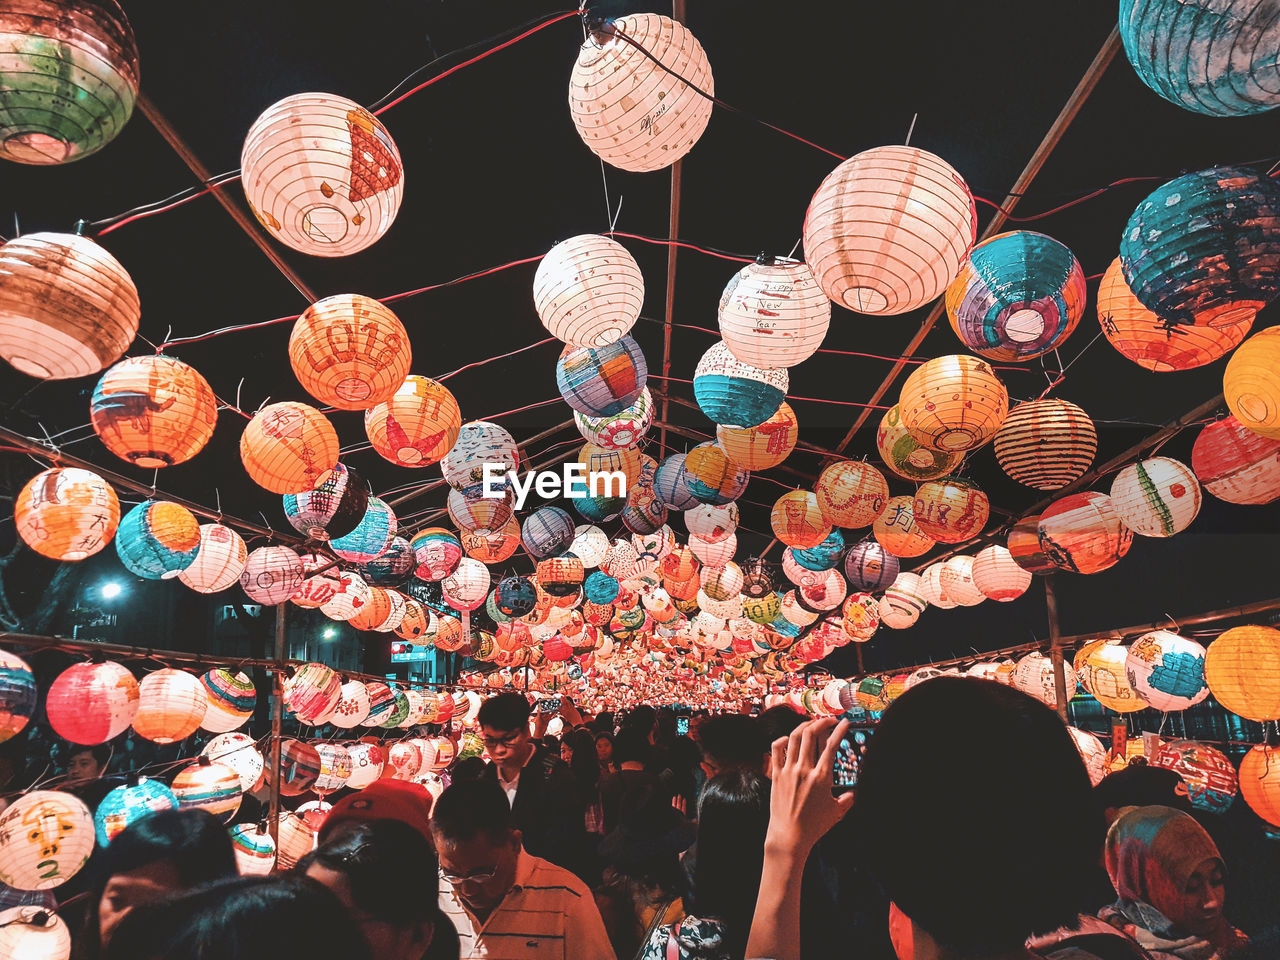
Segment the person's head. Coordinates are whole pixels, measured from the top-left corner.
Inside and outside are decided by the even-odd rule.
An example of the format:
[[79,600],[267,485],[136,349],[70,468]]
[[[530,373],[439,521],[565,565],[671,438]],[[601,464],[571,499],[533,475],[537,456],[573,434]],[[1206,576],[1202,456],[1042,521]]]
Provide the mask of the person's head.
[[451,775],[451,782],[457,782],[481,779],[484,775],[487,765],[483,758],[478,756],[472,756],[456,761],[450,771]]
[[806,721],[806,717],[786,704],[779,704],[764,711],[756,718],[764,748],[763,773],[771,778],[771,769],[772,763],[771,746],[774,741],[789,736],[796,728]]
[[625,728],[619,732],[614,740],[613,749],[613,761],[619,765],[626,763],[648,763],[651,752],[651,746],[646,732],[638,728]]
[[600,731],[595,734],[594,740],[597,760],[604,765],[614,761],[614,735],[610,732],[604,731]]
[[433,810],[432,831],[441,871],[461,899],[472,909],[488,910],[500,902],[514,883],[521,844],[521,832],[512,827],[510,806],[504,791],[491,780],[455,782],[442,793]]
[[380,960],[421,960],[428,958],[458,957],[459,949],[456,932],[438,908],[439,878],[435,849],[423,833],[397,820],[384,819],[367,822],[347,822],[334,829],[323,843],[299,862],[295,871],[324,885],[342,901],[361,930],[374,956]]
[[583,728],[578,728],[566,734],[563,743],[569,746],[569,755],[566,759],[575,775],[584,783],[596,783],[600,775],[600,766],[595,747],[595,739],[591,732]]
[[432,798],[425,786],[407,781],[385,778],[378,780],[361,790],[351,793],[336,802],[327,815],[318,832],[318,841],[322,844],[347,825],[376,821],[394,821],[402,823],[419,833],[428,844],[431,840],[430,821]]
[[105,773],[111,757],[111,748],[105,744],[88,746],[74,745],[67,755],[67,782],[73,783],[90,781],[102,777]]
[[764,740],[761,729],[756,719],[742,714],[723,714],[704,718],[696,728],[698,742],[702,752],[702,768],[709,779],[729,770],[744,769],[763,772],[764,757],[769,745]]
[[592,728],[598,731],[612,733],[615,725],[615,715],[613,711],[602,711],[594,717],[590,724]]
[[1191,811],[1187,788],[1181,777],[1173,771],[1144,764],[1130,766],[1105,776],[1093,789],[1094,806],[1103,812],[1107,825],[1112,824],[1125,807],[1159,805],[1185,811]]
[[741,957],[745,944],[761,880],[764,841],[769,821],[769,782],[757,771],[739,768],[708,779],[699,799],[695,875],[696,898],[691,912],[701,916],[717,916],[724,920],[727,928],[726,939]]
[[663,707],[656,710],[655,715],[655,727],[654,742],[663,745],[669,745],[677,735],[677,725],[675,713],[670,707]]
[[344,960],[372,960],[372,955],[358,927],[336,896],[316,881],[295,874],[275,874],[268,876],[227,879],[135,911],[122,925],[106,952],[106,960],[279,960],[283,957],[340,957]]
[[[1019,950],[1028,938],[1073,922],[1096,865],[1103,835],[1101,819],[1091,804],[1089,776],[1064,723],[1045,704],[1009,687],[979,679],[940,677],[908,690],[886,711],[866,749],[854,809],[863,855],[892,903],[891,934],[908,933],[892,917],[909,924],[909,936],[932,939],[942,954],[956,957]],[[956,742],[949,733],[962,724],[964,739]]]
[[631,709],[624,722],[625,727],[638,729],[646,738],[651,740],[656,725],[656,709],[649,705],[643,704]]
[[628,881],[643,889],[658,891],[669,897],[678,893],[680,877],[679,855],[695,841],[694,826],[672,808],[669,793],[655,786],[646,785],[630,791],[624,796],[620,807],[618,827],[600,841],[599,852],[608,878]]
[[1209,835],[1188,813],[1166,806],[1143,806],[1123,810],[1107,832],[1104,863],[1120,900],[1147,903],[1165,916],[1178,930],[1201,937],[1210,937],[1222,925],[1225,896],[1225,867],[1218,849]]
[[477,713],[477,723],[488,754],[497,763],[501,764],[509,760],[524,760],[530,748],[531,734],[529,726],[530,706],[524,695],[516,692],[499,693],[484,702]]

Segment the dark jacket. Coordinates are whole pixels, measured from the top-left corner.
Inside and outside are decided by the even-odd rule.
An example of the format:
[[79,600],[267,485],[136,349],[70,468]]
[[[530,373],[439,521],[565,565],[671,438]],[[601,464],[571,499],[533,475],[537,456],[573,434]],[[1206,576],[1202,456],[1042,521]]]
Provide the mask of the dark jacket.
[[[536,745],[535,752],[521,773],[512,807],[512,825],[522,831],[524,848],[531,854],[568,869],[590,884],[593,870],[583,853],[587,846],[584,822],[584,809],[576,782],[566,764],[557,756]],[[487,779],[498,784],[497,764],[488,764],[482,774]]]

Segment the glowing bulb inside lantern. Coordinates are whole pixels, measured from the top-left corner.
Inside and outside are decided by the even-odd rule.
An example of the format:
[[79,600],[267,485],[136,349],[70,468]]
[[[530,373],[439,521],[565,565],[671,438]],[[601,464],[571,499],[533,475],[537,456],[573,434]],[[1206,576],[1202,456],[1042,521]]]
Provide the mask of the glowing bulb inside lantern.
[[101,587],[101,595],[103,599],[108,600],[113,599],[122,593],[122,588],[119,583],[112,582],[108,582]]

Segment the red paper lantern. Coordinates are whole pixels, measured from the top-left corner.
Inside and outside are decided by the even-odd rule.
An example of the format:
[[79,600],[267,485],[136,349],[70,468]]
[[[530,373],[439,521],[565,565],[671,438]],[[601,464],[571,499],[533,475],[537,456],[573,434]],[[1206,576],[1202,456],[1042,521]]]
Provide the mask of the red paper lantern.
[[1232,415],[1205,426],[1197,437],[1192,450],[1191,467],[1206,490],[1218,499],[1235,504],[1245,505],[1270,503],[1280,497],[1280,439],[1264,437],[1246,428]]
[[51,684],[46,701],[46,711],[51,727],[63,739],[79,744],[92,745],[107,742],[127,730],[139,710],[139,685],[131,673],[121,665],[113,662],[75,664],[61,673]]
[[324,404],[347,410],[363,410],[391,399],[408,375],[412,354],[407,331],[394,312],[376,300],[357,294],[340,294],[319,300],[304,311],[295,323],[288,346],[290,361],[298,380],[311,395]]

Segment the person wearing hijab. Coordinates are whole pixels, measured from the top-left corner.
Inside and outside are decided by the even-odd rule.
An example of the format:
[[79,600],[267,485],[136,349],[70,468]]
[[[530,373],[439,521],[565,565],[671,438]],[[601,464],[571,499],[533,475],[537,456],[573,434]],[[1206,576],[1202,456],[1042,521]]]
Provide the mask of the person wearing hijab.
[[1225,865],[1210,835],[1187,813],[1165,806],[1131,807],[1121,812],[1108,832],[1105,845],[1105,867],[1120,899],[1100,912],[1099,916],[1137,940],[1156,960],[1223,960],[1247,947],[1247,938],[1227,922],[1223,913],[1225,894]]

